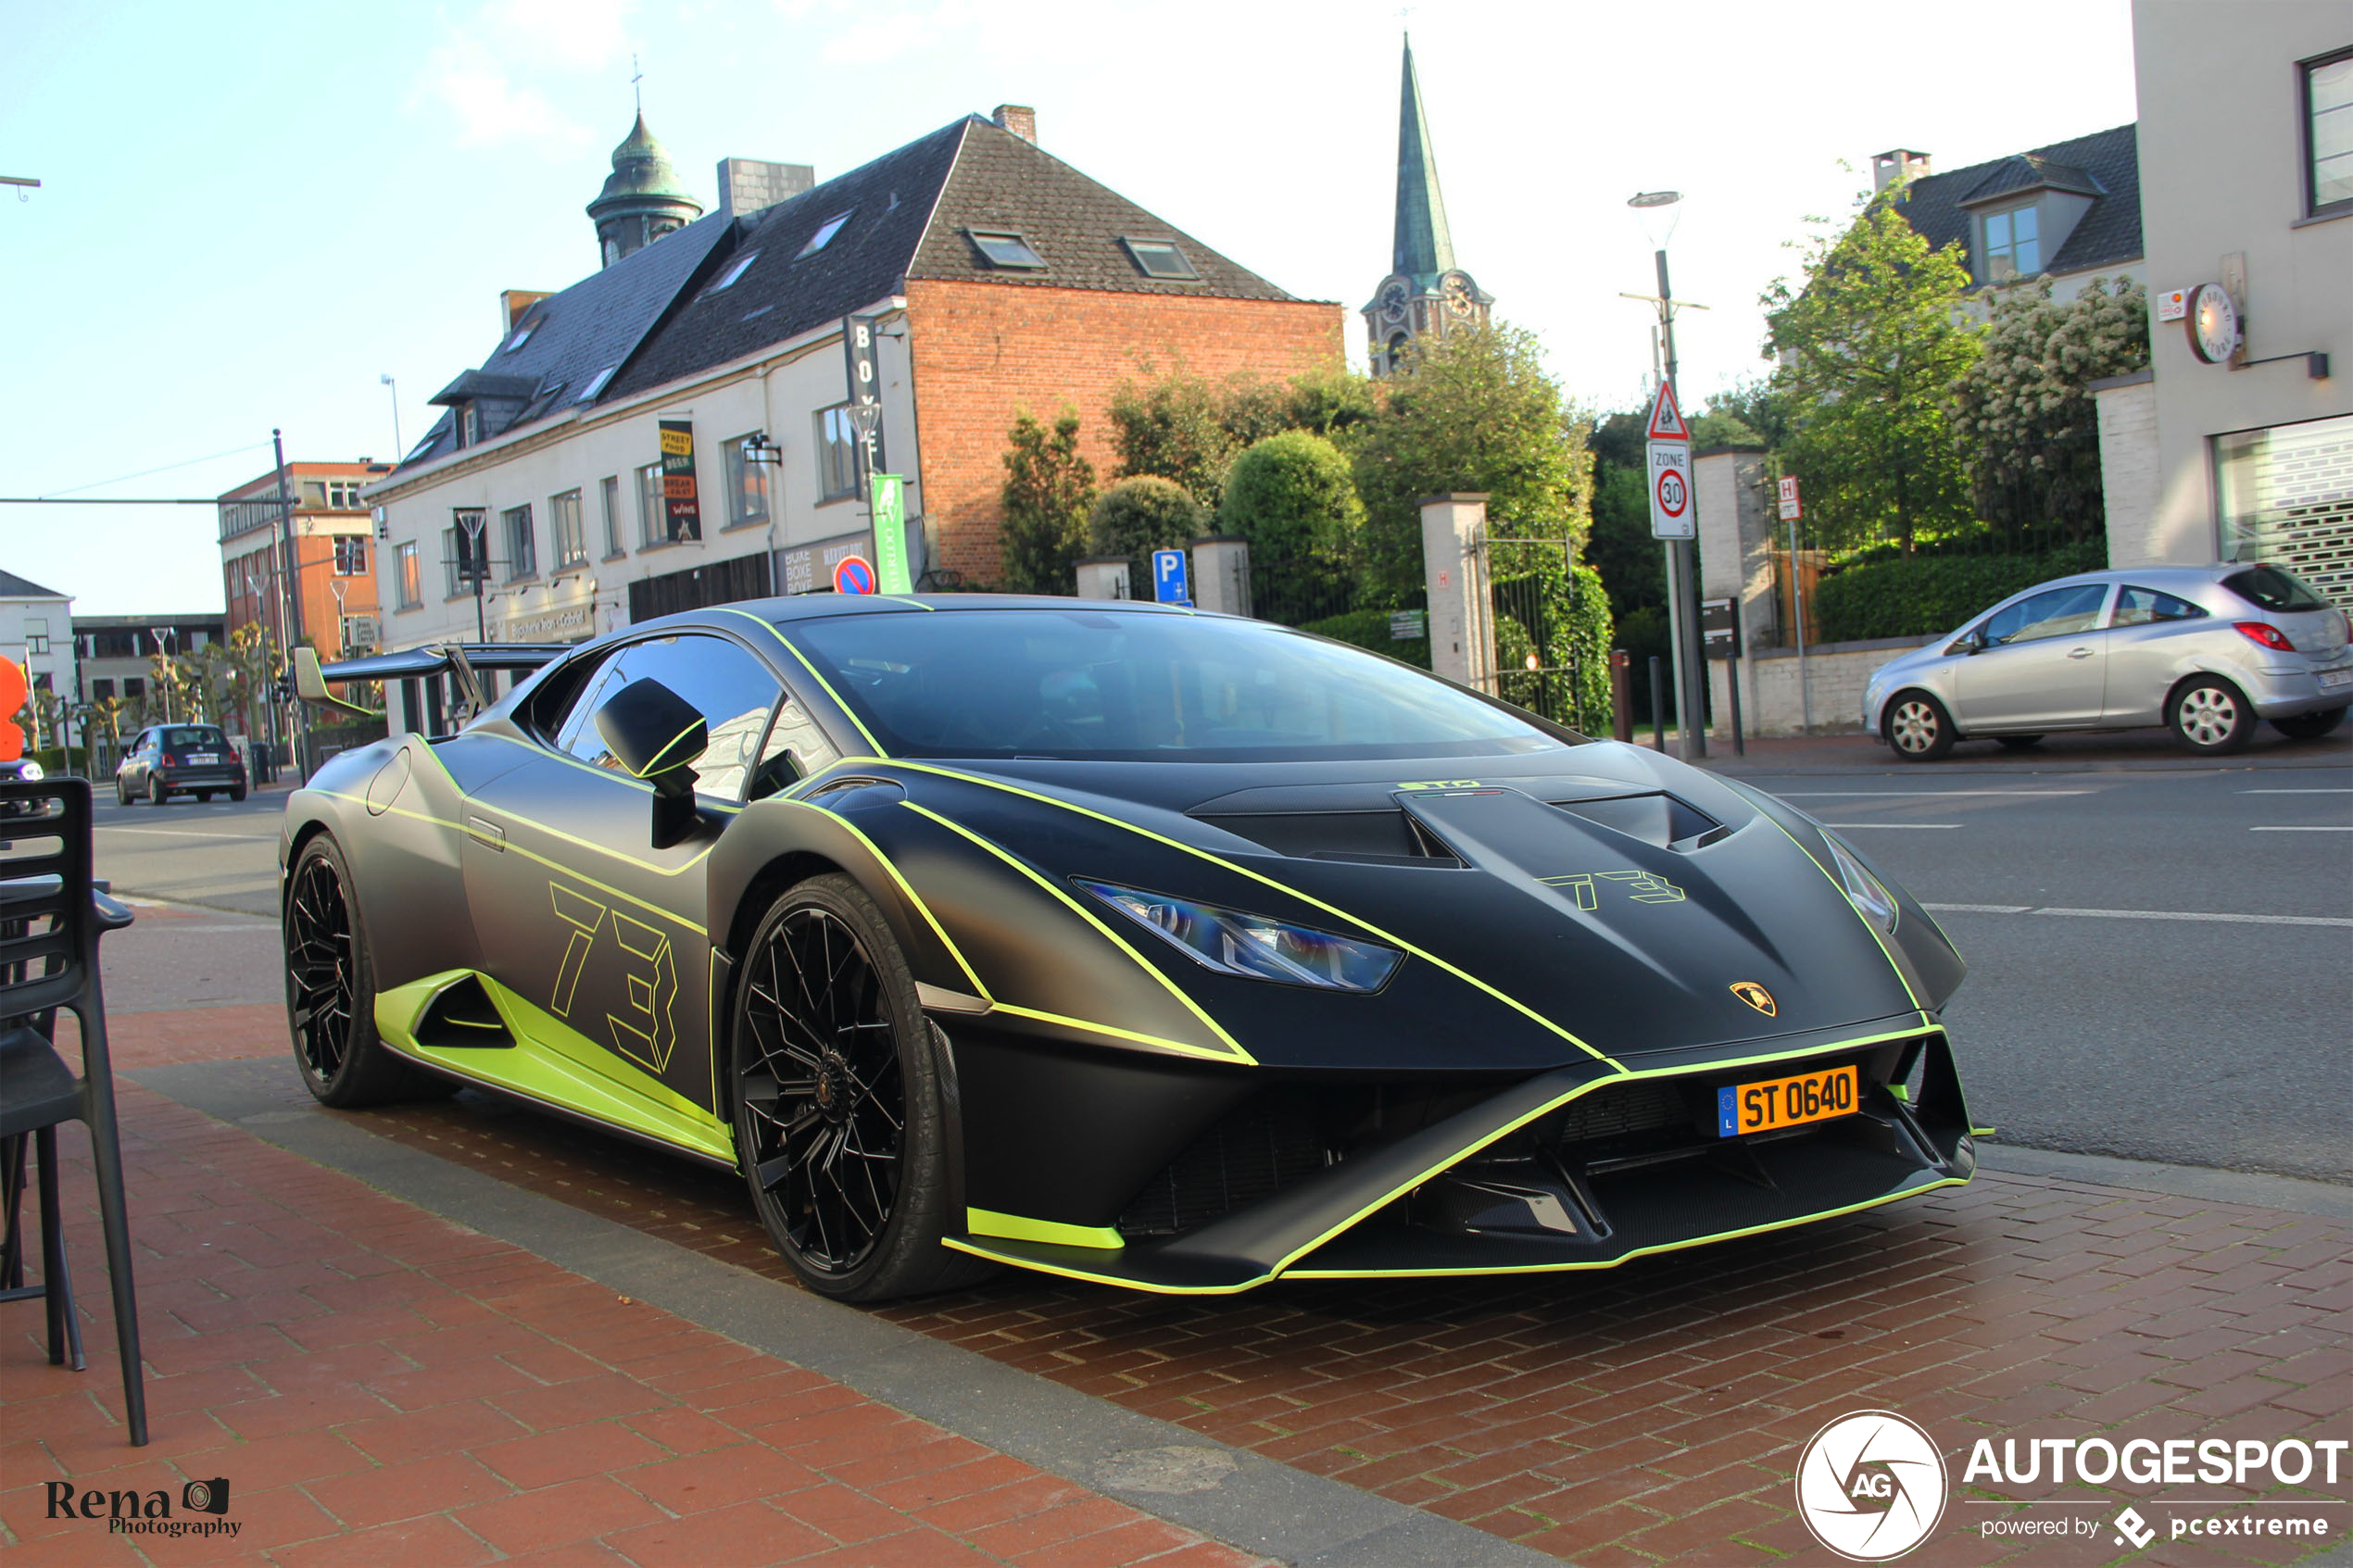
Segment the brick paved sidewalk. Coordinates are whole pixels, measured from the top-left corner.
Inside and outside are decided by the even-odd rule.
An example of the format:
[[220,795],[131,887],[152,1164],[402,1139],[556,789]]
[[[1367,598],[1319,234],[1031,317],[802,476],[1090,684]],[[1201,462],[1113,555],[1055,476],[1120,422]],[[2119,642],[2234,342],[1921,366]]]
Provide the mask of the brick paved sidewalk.
[[[98,1236],[87,1212],[69,1224],[91,1365],[82,1374],[46,1364],[37,1308],[15,1306],[0,1337],[0,1520],[9,1564],[238,1561],[295,1564],[623,1561],[643,1564],[804,1562],[880,1567],[1013,1563],[1031,1568],[1150,1562],[1161,1568],[1227,1568],[1258,1561],[1019,1461],[389,1197],[134,1086],[121,1099],[154,1441],[127,1446]],[[227,1478],[234,1537],[166,1539],[110,1534],[106,1520],[49,1518],[49,1486],[166,1494],[179,1518],[184,1481]],[[170,1054],[170,1032],[125,1027],[133,1060]],[[77,1161],[68,1193],[86,1198],[89,1179]],[[191,1047],[207,1032],[179,1018]]]

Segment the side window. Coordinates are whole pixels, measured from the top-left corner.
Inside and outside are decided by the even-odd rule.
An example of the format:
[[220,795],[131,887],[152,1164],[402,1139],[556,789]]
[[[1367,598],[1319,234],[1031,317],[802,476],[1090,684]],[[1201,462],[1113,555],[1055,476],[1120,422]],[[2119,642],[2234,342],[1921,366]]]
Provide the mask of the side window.
[[812,721],[804,706],[788,692],[763,743],[746,794],[746,799],[762,799],[833,764],[840,755]]
[[781,693],[780,684],[761,660],[741,646],[722,637],[690,633],[634,644],[624,647],[577,709],[578,720],[567,722],[564,746],[570,753],[598,766],[617,769],[591,719],[594,710],[629,684],[649,677],[659,681],[702,713],[709,732],[709,746],[696,764],[698,795],[731,802],[743,799],[746,782],[761,758],[761,742]]
[[2094,628],[2108,591],[2104,583],[2087,583],[2054,589],[2030,596],[1997,612],[1987,624],[1987,641],[1990,646],[2002,646],[2078,633]]
[[2110,624],[2120,627],[2204,619],[2208,612],[2201,608],[2173,596],[2141,587],[2127,586],[2122,589]]

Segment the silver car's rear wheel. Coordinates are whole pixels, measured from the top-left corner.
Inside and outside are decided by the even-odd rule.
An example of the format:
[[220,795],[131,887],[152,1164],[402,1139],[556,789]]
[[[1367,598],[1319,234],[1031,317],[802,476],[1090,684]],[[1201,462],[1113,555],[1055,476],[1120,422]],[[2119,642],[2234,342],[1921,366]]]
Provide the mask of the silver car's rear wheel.
[[1936,760],[1948,753],[1956,741],[1951,720],[1936,698],[1917,690],[1902,692],[1891,702],[1883,726],[1884,738],[1899,758],[1913,761]]
[[2204,677],[2183,687],[2174,697],[2172,726],[2178,737],[2194,751],[2209,755],[2235,752],[2246,745],[2253,727],[2254,716],[2243,696],[2230,683],[2215,677]]

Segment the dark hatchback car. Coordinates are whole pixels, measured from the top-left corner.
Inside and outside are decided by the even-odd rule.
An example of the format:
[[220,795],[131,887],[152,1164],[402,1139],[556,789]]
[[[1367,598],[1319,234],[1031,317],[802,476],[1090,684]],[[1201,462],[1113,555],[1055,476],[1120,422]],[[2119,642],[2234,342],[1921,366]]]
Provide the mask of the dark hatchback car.
[[246,796],[246,776],[242,759],[220,728],[206,724],[164,724],[143,730],[119,766],[115,778],[119,801],[127,806],[140,795],[159,807],[173,794],[193,794],[208,799],[219,793],[239,802]]

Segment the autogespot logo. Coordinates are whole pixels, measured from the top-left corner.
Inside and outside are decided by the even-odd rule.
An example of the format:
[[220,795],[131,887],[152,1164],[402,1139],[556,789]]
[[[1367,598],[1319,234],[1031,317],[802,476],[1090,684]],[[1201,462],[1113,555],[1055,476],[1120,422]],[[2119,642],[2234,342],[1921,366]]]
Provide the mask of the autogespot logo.
[[1799,1512],[1815,1537],[1837,1555],[1857,1562],[1883,1562],[1905,1554],[1931,1536],[1944,1514],[1947,1498],[1946,1471],[1936,1446],[1923,1429],[1892,1411],[1867,1411],[1842,1417],[1818,1431],[1800,1456],[1795,1486]]

